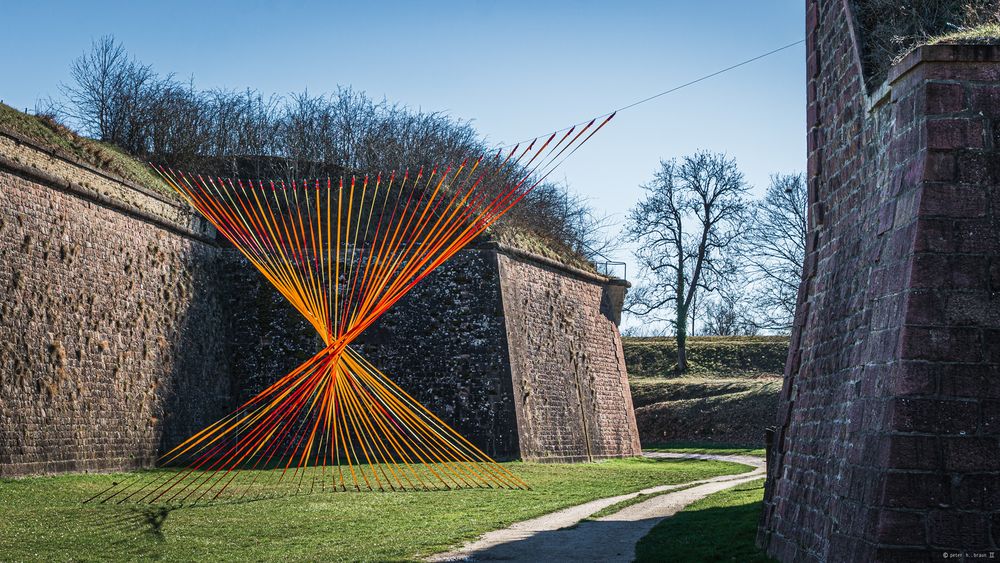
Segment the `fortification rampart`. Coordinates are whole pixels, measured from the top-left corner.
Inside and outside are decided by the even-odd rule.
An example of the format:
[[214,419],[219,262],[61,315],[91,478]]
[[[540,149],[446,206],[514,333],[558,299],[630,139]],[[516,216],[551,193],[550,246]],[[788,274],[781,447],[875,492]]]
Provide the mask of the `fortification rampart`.
[[214,281],[222,275],[219,248],[211,242],[212,231],[180,205],[42,150],[12,135],[0,135],[0,286],[4,298],[0,304],[0,476],[43,472],[123,469],[150,465],[164,445],[179,440],[226,412],[231,395],[223,297]]
[[939,45],[921,47],[893,67],[885,84],[867,94],[852,4],[844,0],[808,0],[807,17],[809,235],[806,262],[771,456],[760,540],[770,554],[784,561],[938,561],[943,555],[997,549],[1000,479],[1000,354],[1000,151],[1000,47]]
[[[182,204],[38,146],[14,134],[0,133],[0,288],[6,297],[0,305],[0,476],[70,471],[105,471],[150,466],[163,451],[222,415],[318,350],[319,340],[310,327],[235,250],[216,240],[213,228]],[[365,334],[359,345],[375,364],[480,447],[498,458],[577,460],[638,454],[639,448],[616,323],[626,285],[494,244],[467,249],[436,271]]]

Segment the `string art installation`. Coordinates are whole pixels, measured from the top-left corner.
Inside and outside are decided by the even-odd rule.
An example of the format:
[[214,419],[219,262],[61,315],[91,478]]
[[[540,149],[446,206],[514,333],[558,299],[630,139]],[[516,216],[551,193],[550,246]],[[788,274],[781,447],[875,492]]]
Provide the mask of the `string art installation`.
[[442,421],[351,347],[353,341],[422,280],[477,237],[541,183],[549,174],[613,118],[613,114],[574,128],[450,166],[368,176],[286,183],[209,178],[157,167],[163,179],[206,218],[310,322],[324,342],[323,349],[221,419],[188,438],[162,456],[158,465],[171,468],[141,473],[94,496],[87,502],[186,505],[219,500],[237,500],[316,491],[446,489],[476,487],[519,489],[528,486]]

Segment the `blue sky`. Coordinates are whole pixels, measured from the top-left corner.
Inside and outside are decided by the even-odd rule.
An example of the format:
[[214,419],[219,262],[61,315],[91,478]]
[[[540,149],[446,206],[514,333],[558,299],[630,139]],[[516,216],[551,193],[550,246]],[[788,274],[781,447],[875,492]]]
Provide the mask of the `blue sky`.
[[[196,2],[18,2],[5,6],[0,46],[0,99],[18,108],[33,107],[39,97],[57,94],[57,84],[67,79],[69,63],[101,35],[112,33],[140,60],[185,79],[193,75],[197,87],[257,88],[267,93],[326,92],[342,84],[419,109],[444,111],[473,121],[479,131],[493,141],[511,142],[559,129],[802,38],[805,32],[803,0],[580,2],[320,2],[204,1]],[[805,47],[799,46],[626,111],[564,165],[556,174],[619,224],[639,196],[639,184],[650,178],[660,158],[678,157],[700,149],[724,151],[735,158],[758,194],[766,185],[769,173],[801,171],[805,166]]]

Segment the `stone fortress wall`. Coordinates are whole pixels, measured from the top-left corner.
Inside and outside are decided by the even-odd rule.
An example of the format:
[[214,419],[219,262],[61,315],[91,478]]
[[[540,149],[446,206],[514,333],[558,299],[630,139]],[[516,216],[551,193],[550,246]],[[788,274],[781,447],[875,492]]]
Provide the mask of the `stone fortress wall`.
[[997,549],[1000,543],[1000,295],[1000,46],[932,45],[918,48],[892,67],[884,84],[868,91],[860,55],[865,31],[857,28],[853,2],[846,0],[807,0],[808,168],[810,229],[804,273],[769,462],[764,511],[758,542],[781,561],[936,561],[950,554]]
[[[12,133],[0,132],[0,383],[0,477],[68,471],[102,471],[149,467],[163,451],[231,410],[238,402],[318,351],[319,339],[301,318],[237,251],[216,240],[213,228],[186,206],[40,147]],[[640,453],[617,325],[626,284],[496,245],[466,249],[427,279],[366,333],[359,345],[368,358],[478,446],[500,459],[583,460]]]

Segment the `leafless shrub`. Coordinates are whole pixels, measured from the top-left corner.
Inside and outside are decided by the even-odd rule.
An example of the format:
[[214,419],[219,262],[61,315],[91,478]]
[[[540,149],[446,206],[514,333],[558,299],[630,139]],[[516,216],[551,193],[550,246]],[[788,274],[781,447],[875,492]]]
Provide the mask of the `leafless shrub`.
[[861,56],[869,89],[874,89],[884,81],[889,67],[912,48],[934,36],[988,23],[1000,23],[1000,0],[852,0],[858,27],[858,33],[862,48]]
[[[191,81],[182,84],[171,75],[161,76],[132,57],[111,36],[95,41],[90,50],[71,63],[71,83],[60,87],[67,104],[48,103],[47,110],[71,122],[90,135],[116,145],[141,158],[184,169],[225,176],[300,179],[439,166],[457,165],[463,160],[491,152],[470,123],[442,113],[417,111],[383,100],[377,101],[358,91],[343,87],[328,95],[314,95],[306,91],[282,97],[267,97],[256,91],[198,90]],[[517,229],[542,240],[553,250],[589,257],[606,249],[609,243],[598,235],[607,220],[595,216],[586,202],[563,187],[549,183],[540,185],[497,226]],[[492,179],[492,190],[517,179],[523,170],[509,170],[505,177]]]
[[705,335],[722,336],[756,336],[759,331],[753,319],[747,316],[748,306],[742,294],[732,293],[723,293],[709,301],[705,309],[704,320],[701,333]]

